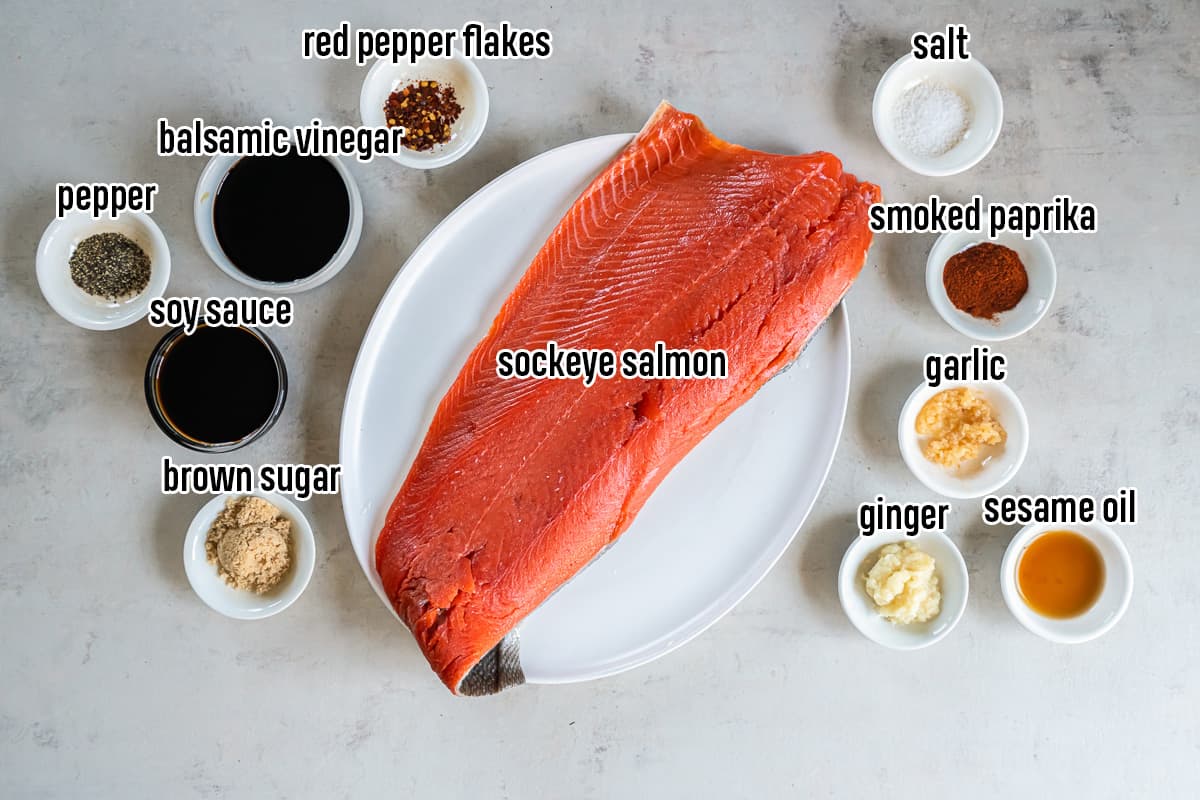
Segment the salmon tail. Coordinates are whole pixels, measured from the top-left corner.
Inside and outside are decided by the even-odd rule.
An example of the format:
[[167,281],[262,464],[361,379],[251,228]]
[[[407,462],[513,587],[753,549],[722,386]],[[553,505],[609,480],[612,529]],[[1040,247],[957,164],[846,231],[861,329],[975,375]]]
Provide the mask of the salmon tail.
[[470,670],[454,690],[456,694],[467,696],[480,696],[494,694],[525,682],[525,678],[520,661],[519,633],[515,628],[480,659]]

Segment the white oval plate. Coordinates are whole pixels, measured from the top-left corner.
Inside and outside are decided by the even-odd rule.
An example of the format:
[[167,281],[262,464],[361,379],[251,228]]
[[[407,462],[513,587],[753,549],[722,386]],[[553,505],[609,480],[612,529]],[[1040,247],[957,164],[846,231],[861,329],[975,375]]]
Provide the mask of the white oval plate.
[[[627,532],[607,552],[560,589],[520,624],[522,666],[529,683],[567,683],[611,675],[659,658],[703,631],[736,605],[774,565],[799,529],[823,484],[839,440],[847,402],[850,373],[850,341],[846,312],[839,307],[793,367],[773,380],[694,449],[661,484]],[[436,406],[539,248],[579,194],[631,139],[628,133],[587,139],[546,152],[505,173],[464,202],[419,245],[383,297],[366,334],[351,377],[342,420],[340,457],[344,470],[342,500],[351,542],[367,577],[389,609],[374,564],[374,543],[387,511],[423,439]]]

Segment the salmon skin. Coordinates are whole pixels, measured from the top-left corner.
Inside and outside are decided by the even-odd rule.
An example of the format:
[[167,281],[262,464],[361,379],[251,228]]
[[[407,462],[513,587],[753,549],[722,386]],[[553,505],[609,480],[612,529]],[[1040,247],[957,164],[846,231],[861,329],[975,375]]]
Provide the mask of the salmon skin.
[[[871,240],[867,211],[880,189],[843,172],[839,159],[827,153],[786,156],[754,151],[716,139],[697,118],[663,103],[632,142],[585,190],[548,238],[444,397],[376,542],[376,565],[387,596],[444,684],[458,694],[467,675],[537,606],[626,530],[653,490],[686,453],[795,357],[843,297],[863,265]],[[544,348],[550,340],[565,348],[650,349],[660,341],[673,348],[726,350],[727,379],[652,380],[615,377],[585,387],[580,380],[498,379],[495,357],[500,349]]]

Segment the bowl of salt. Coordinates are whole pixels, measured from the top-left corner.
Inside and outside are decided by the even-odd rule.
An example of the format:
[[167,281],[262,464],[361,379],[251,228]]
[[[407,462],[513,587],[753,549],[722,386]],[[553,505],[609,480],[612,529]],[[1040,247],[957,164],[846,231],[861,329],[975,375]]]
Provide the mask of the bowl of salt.
[[952,60],[917,59],[910,53],[891,66],[880,80],[873,99],[873,124],[880,143],[900,164],[917,173],[929,176],[947,176],[960,173],[974,166],[986,156],[998,138],[1003,120],[1003,100],[997,83],[986,67],[975,58]]

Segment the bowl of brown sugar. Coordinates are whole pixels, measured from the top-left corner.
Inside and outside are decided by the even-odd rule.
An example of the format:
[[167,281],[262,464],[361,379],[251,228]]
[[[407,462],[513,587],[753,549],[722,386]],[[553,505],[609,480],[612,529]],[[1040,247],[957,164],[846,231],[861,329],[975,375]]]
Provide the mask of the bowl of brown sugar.
[[926,287],[931,303],[945,321],[961,333],[979,341],[1001,341],[1016,337],[1031,329],[1045,316],[1052,302],[1056,286],[1056,266],[1049,246],[1039,233],[1026,240],[1020,233],[1002,232],[996,239],[987,239],[984,234],[972,231],[956,231],[943,234],[929,251],[926,272]]
[[213,499],[200,509],[190,526],[184,542],[184,566],[190,585],[203,602],[217,612],[236,619],[260,619],[279,613],[294,603],[308,585],[315,565],[315,540],[310,524],[297,506],[282,495],[266,492],[253,495],[223,494]]

